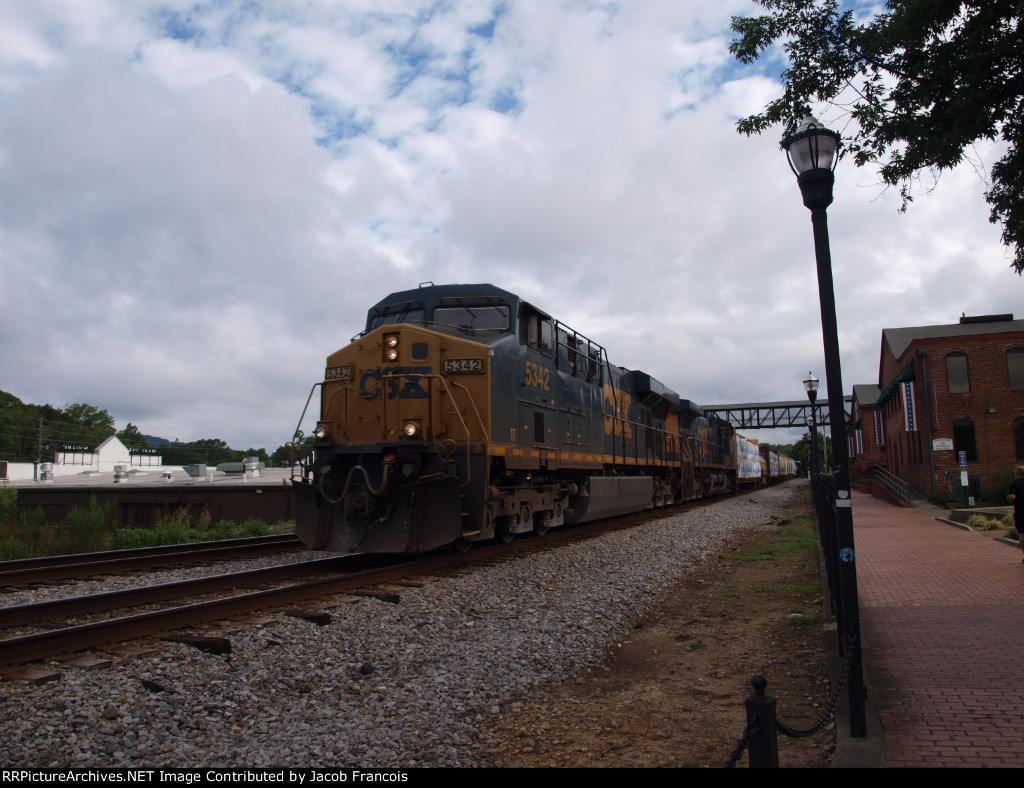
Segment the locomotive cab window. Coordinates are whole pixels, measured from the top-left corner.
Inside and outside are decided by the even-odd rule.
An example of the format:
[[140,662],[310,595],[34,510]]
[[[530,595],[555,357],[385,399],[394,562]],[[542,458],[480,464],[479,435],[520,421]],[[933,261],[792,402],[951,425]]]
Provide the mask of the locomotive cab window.
[[520,342],[549,356],[553,354],[554,331],[551,319],[532,309],[524,308],[520,318]]

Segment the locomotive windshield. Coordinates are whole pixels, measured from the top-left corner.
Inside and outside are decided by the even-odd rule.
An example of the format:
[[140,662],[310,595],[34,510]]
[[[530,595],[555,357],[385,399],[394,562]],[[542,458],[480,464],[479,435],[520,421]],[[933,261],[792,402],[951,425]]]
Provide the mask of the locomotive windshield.
[[453,307],[438,307],[433,310],[433,322],[437,324],[475,331],[503,331],[509,329],[509,308],[503,305],[491,306],[477,306],[462,305]]
[[375,315],[371,317],[367,330],[372,330],[382,325],[395,323],[416,322],[423,323],[425,320],[425,311],[422,309],[413,309],[413,310],[388,314]]

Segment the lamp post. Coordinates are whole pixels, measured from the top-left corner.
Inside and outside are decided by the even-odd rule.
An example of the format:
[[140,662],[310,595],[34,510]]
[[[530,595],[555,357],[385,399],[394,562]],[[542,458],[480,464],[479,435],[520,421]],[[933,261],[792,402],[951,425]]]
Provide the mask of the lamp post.
[[819,383],[818,379],[809,372],[809,377],[803,382],[810,404],[810,419],[808,423],[810,428],[810,471],[812,475],[818,474],[820,470],[817,440],[817,427],[815,411],[815,405]]
[[[826,129],[813,117],[807,116],[794,134],[782,140],[790,166],[797,178],[804,204],[811,212],[819,293],[831,431],[832,437],[845,435],[845,415],[834,291],[826,211],[833,200],[834,173],[840,137],[836,132]],[[856,586],[856,573],[848,451],[846,440],[833,441],[832,456],[835,489],[836,555],[838,567],[839,605],[842,615],[841,647],[851,655],[849,685],[851,735],[859,737],[866,736],[863,677],[859,636],[859,611]]]

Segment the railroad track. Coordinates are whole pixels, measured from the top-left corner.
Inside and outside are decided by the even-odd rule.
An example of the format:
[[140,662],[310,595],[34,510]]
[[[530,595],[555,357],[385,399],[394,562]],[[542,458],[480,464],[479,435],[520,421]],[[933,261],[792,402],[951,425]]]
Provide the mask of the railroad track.
[[[342,556],[123,590],[0,608],[0,630],[32,625],[61,618],[81,617],[214,593],[215,598],[54,628],[0,639],[0,670],[8,671],[25,663],[68,656],[90,648],[101,648],[147,636],[280,607],[358,591],[416,576],[452,571],[479,563],[502,559],[523,550],[544,549],[667,516],[691,507],[693,503],[677,507],[590,524],[585,528],[558,529],[540,537],[479,546],[467,553],[448,553],[398,562],[381,555]],[[327,575],[268,588],[244,591],[238,589],[302,578],[311,575]]]
[[149,568],[233,558],[250,554],[297,549],[303,547],[293,533],[276,535],[154,547],[87,553],[0,562],[0,587],[12,587],[106,574],[113,574]]

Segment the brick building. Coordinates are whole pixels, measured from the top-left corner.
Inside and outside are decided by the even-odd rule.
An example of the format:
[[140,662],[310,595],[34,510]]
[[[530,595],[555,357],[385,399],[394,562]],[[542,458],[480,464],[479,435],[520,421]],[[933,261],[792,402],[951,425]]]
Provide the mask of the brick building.
[[1012,315],[961,317],[959,324],[883,329],[879,367],[879,396],[874,406],[880,411],[889,471],[924,494],[955,495],[959,490],[961,474],[960,457],[962,451],[974,496],[986,488],[993,472],[1024,461],[1024,320],[1014,320]]
[[884,454],[885,450],[884,430],[881,410],[876,406],[881,392],[880,388],[873,384],[858,384],[853,386],[853,395],[851,411],[851,427],[848,434],[849,454],[852,465],[867,457],[877,462]]

